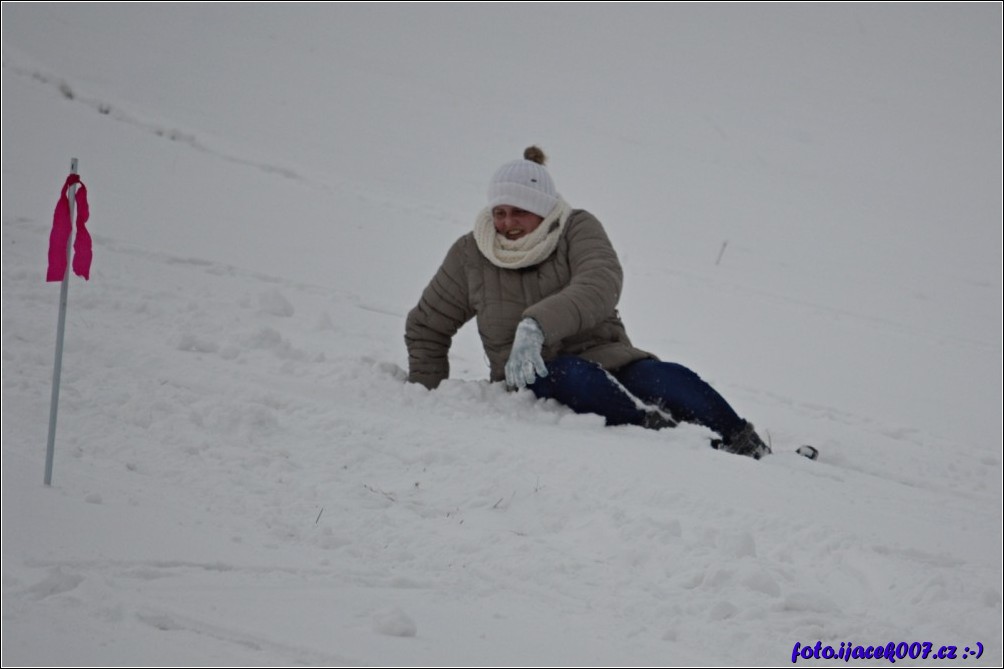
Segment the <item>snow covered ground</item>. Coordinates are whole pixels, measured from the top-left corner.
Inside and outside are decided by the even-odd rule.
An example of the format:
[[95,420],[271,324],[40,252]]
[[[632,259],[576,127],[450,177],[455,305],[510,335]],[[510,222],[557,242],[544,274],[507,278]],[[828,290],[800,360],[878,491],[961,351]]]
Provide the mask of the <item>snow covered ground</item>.
[[[1002,503],[1001,4],[784,5],[158,5],[3,4],[2,302],[3,665],[789,665],[795,644],[957,646],[955,664],[993,666],[1002,663]],[[603,220],[626,268],[622,314],[635,344],[697,370],[772,439],[778,454],[759,462],[711,451],[704,429],[604,428],[600,420],[491,385],[473,324],[461,332],[452,351],[453,378],[433,393],[405,382],[404,318],[454,239],[470,229],[492,172],[532,142],[545,147],[559,191]],[[95,253],[91,280],[71,282],[53,486],[42,486],[59,287],[43,282],[51,212],[74,155],[90,194]],[[817,463],[791,453],[806,441],[823,451]]]

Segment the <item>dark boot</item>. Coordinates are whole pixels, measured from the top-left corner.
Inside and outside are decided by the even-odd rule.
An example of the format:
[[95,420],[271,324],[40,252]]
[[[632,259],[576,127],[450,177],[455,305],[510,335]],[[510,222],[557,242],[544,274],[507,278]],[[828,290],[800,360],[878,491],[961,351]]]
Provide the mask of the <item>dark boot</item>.
[[745,422],[743,427],[726,439],[717,439],[712,441],[712,447],[721,450],[731,453],[748,456],[758,460],[763,456],[772,453],[771,448],[759,437],[751,423]]

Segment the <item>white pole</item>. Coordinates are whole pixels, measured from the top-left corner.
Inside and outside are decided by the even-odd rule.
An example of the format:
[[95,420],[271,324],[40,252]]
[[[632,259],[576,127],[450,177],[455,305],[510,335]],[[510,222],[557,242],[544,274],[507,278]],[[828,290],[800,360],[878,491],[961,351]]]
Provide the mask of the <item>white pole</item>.
[[[44,482],[45,486],[51,486],[59,395],[61,376],[61,370],[70,270],[70,257],[73,239],[72,227],[75,221],[75,196],[77,187],[74,183],[68,191],[71,231],[67,243],[67,262],[66,269],[61,286],[52,390],[49,427]],[[78,158],[71,158],[71,174],[78,174]]]

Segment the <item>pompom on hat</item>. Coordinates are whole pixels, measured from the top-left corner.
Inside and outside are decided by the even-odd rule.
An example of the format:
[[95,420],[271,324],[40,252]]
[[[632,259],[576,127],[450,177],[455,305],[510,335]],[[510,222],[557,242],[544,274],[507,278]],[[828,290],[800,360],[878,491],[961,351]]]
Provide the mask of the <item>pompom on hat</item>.
[[546,218],[558,203],[560,198],[544,165],[546,157],[543,151],[534,145],[524,150],[524,158],[505,164],[496,171],[489,184],[488,191],[489,208],[501,205],[513,206]]

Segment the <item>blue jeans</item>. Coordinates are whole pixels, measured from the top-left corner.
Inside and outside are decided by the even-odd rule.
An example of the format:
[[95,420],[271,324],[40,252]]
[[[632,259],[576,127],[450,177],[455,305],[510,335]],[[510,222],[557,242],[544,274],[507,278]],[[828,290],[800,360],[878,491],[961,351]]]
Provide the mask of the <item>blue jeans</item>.
[[614,372],[607,372],[597,364],[575,356],[560,356],[547,362],[548,376],[538,379],[528,387],[540,398],[555,399],[578,413],[593,413],[605,417],[607,425],[644,424],[646,415],[653,407],[670,413],[676,421],[694,423],[707,427],[726,438],[742,429],[745,423],[721,395],[695,373],[682,365],[649,359],[634,362]]

